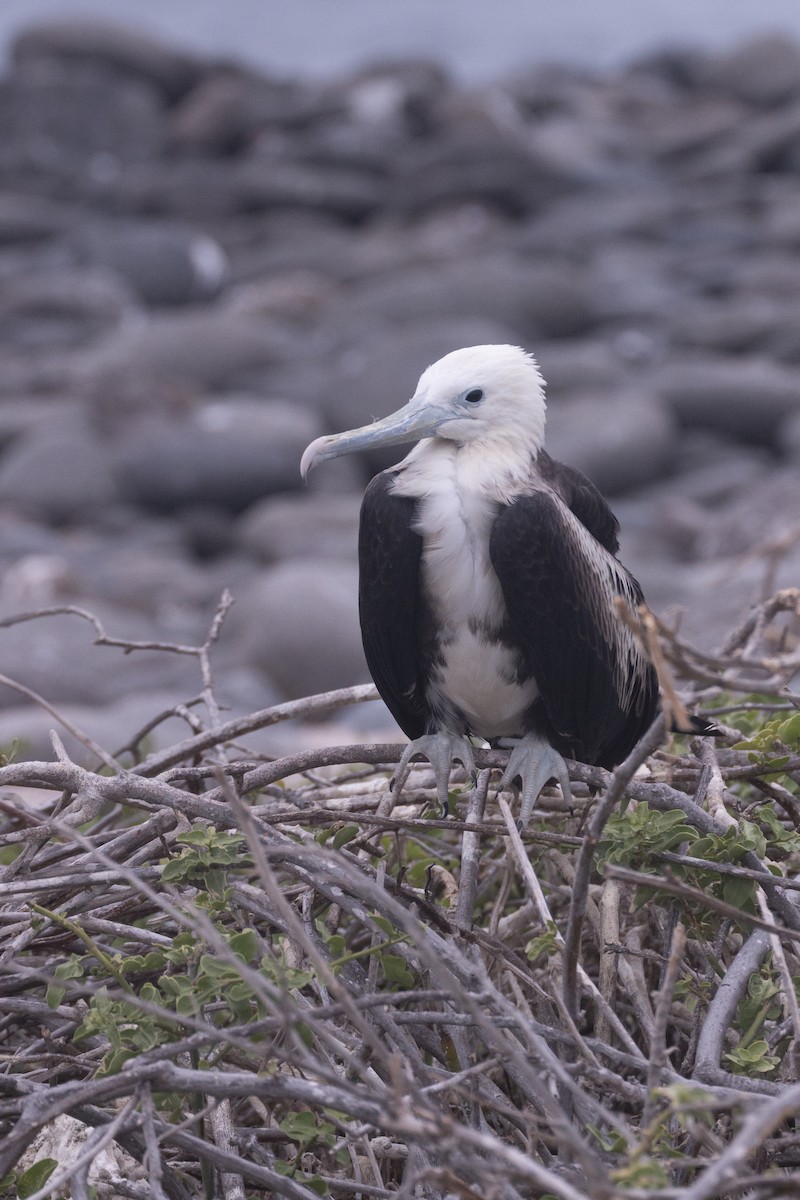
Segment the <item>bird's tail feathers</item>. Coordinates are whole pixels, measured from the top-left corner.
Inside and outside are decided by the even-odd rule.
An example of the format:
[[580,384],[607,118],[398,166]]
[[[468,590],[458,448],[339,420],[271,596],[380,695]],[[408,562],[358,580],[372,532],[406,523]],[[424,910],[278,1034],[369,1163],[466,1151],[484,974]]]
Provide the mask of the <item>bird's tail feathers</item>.
[[672,733],[717,737],[724,736],[724,731],[714,722],[701,714],[686,714],[687,720],[680,723],[673,718],[671,729]]

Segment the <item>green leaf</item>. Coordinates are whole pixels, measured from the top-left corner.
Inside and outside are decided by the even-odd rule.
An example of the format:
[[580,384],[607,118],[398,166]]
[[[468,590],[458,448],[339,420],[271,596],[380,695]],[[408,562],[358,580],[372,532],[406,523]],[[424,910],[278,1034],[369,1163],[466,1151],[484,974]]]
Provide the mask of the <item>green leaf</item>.
[[777,739],[787,745],[793,746],[800,741],[800,709],[777,727]]
[[135,955],[122,959],[119,965],[122,973],[126,975],[136,973],[162,972],[167,962],[164,952],[160,950],[155,950],[142,955]]
[[57,1008],[61,1003],[68,989],[59,982],[63,980],[83,979],[85,972],[82,959],[79,955],[71,955],[69,959],[57,966],[53,973],[54,978],[48,985],[45,995],[45,1001],[51,1009]]
[[529,961],[536,962],[542,955],[548,958],[556,951],[557,943],[557,928],[554,922],[548,922],[545,931],[533,938],[525,947],[525,954]]
[[290,1112],[280,1123],[280,1128],[284,1134],[299,1145],[302,1150],[316,1141],[318,1134],[318,1125],[316,1116],[312,1111],[305,1110],[297,1112]]
[[162,880],[165,882],[180,882],[187,876],[187,865],[186,860],[181,857],[177,857],[167,862],[162,869]]
[[731,876],[723,876],[721,883],[721,890],[722,898],[728,903],[740,909],[752,909],[755,884],[753,880]]
[[405,880],[411,887],[418,888],[424,888],[427,882],[427,874],[429,867],[440,861],[440,860],[429,855],[426,856],[414,862],[409,866],[405,876]]
[[245,962],[251,962],[256,958],[259,948],[259,938],[257,933],[254,929],[248,928],[229,937],[228,943],[232,951]]
[[414,986],[414,978],[405,961],[401,956],[383,953],[379,956],[384,976],[387,982],[399,984],[409,988]]
[[780,1060],[776,1057],[769,1054],[769,1047],[767,1042],[763,1040],[757,1040],[744,1047],[740,1046],[733,1051],[725,1054],[725,1058],[741,1073],[749,1076],[771,1072],[778,1065]]
[[352,824],[348,824],[337,830],[332,839],[331,844],[334,849],[339,849],[357,836],[360,831],[358,825]]
[[45,1158],[34,1163],[17,1178],[17,1195],[20,1200],[24,1200],[44,1186],[58,1165],[57,1159]]

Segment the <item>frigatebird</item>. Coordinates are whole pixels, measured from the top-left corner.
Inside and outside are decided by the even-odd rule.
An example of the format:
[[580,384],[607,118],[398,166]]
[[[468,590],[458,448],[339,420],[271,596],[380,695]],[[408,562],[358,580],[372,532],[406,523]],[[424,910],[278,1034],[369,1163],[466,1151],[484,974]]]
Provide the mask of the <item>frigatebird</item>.
[[564,756],[609,768],[623,760],[648,728],[658,711],[659,689],[655,671],[630,623],[620,618],[619,603],[634,614],[643,601],[641,586],[618,560],[618,522],[597,488],[581,472],[553,460],[544,449],[545,411],[544,381],[532,355],[512,345],[486,345],[455,350],[424,371],[412,398],[395,413],[364,427],[315,439],[306,449],[301,466],[304,478],[317,463],[345,454],[413,441],[418,443],[399,464],[376,475],[366,489],[361,509],[359,543],[361,628],[367,663],[379,693],[410,742],[401,759],[398,776],[416,754],[426,756],[434,768],[439,798],[446,812],[450,770],[454,759],[475,772],[472,738],[511,749],[500,787],[521,780],[520,826],[526,824],[544,784],[554,778],[571,797]]

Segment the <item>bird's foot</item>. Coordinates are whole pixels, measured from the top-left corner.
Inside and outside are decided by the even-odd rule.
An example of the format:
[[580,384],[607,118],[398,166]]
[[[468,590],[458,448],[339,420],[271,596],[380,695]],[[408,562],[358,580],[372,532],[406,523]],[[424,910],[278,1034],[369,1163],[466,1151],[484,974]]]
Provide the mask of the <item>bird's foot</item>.
[[522,799],[518,824],[518,829],[523,829],[528,823],[539,795],[549,780],[554,779],[559,783],[566,802],[572,808],[572,797],[568,772],[563,758],[547,741],[535,734],[529,734],[518,740],[502,739],[500,745],[513,745],[506,768],[500,781],[499,788],[510,786],[518,776],[521,782]]
[[420,754],[426,757],[432,765],[436,782],[437,795],[443,816],[448,817],[448,801],[449,777],[453,761],[459,761],[474,781],[478,775],[472,746],[465,736],[440,731],[434,734],[428,734],[414,740],[404,750],[390,784],[390,789],[398,796],[406,780],[411,760]]

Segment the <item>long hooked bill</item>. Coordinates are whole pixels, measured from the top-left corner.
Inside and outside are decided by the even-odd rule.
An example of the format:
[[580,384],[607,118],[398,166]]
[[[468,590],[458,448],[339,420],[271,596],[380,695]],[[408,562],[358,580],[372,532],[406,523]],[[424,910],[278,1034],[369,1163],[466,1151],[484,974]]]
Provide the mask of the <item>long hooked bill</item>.
[[442,423],[452,415],[429,403],[421,403],[412,399],[402,408],[382,419],[353,430],[317,438],[307,447],[302,457],[300,467],[302,478],[306,481],[309,471],[320,462],[354,452],[419,440],[433,435]]

